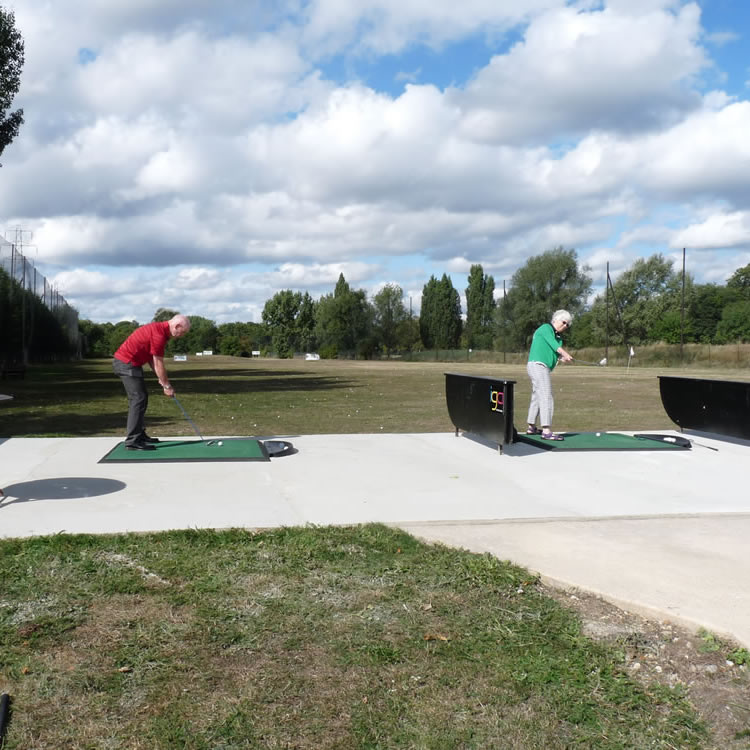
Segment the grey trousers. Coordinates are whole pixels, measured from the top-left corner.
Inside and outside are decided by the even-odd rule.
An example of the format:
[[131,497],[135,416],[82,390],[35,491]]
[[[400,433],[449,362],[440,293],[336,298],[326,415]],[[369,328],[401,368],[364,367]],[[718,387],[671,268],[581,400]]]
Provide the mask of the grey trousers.
[[554,402],[549,368],[541,362],[530,361],[527,365],[527,372],[531,380],[532,390],[527,422],[532,425],[536,423],[537,415],[541,426],[551,426],[554,409]]
[[139,440],[145,432],[145,415],[148,403],[148,394],[145,384],[143,367],[130,365],[113,357],[113,371],[120,377],[126,392],[129,404],[127,422],[127,433],[125,441],[125,445],[131,445]]

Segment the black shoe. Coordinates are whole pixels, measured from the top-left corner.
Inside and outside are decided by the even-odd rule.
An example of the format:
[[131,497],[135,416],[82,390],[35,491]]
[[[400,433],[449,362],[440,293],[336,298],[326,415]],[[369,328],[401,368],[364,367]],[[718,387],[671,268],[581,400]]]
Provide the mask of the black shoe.
[[156,450],[155,446],[145,442],[138,441],[131,444],[124,446],[128,450],[140,450],[151,451]]
[[152,443],[156,443],[160,442],[158,438],[152,437],[148,435],[145,432],[140,435],[138,442]]

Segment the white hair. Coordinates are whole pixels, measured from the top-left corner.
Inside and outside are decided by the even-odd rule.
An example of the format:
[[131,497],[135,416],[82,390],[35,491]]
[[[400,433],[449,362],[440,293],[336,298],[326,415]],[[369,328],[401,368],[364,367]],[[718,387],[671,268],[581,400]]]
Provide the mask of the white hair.
[[561,309],[554,312],[552,316],[551,321],[553,323],[556,321],[561,321],[566,322],[569,326],[572,322],[572,316],[566,309]]

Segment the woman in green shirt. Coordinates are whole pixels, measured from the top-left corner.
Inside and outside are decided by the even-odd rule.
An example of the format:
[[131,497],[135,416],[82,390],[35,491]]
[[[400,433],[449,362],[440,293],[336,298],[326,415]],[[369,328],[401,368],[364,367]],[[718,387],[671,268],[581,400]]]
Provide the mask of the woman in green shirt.
[[[552,432],[551,427],[554,405],[550,375],[559,360],[570,362],[574,358],[563,348],[561,333],[571,327],[572,315],[566,310],[558,310],[553,315],[550,323],[543,323],[534,333],[530,349],[527,371],[531,381],[532,391],[527,421],[528,425],[527,434],[540,434],[542,439],[551,440],[564,440],[562,436]],[[541,430],[536,426],[537,416],[541,424]]]

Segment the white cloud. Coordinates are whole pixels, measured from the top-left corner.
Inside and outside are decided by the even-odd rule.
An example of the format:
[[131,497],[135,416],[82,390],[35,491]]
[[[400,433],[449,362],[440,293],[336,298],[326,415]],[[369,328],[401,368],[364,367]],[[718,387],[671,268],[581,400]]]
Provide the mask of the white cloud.
[[670,246],[674,248],[688,247],[692,249],[700,250],[726,248],[750,248],[750,210],[712,215],[700,223],[690,225],[675,233],[671,239]]
[[648,10],[636,13],[628,4],[609,3],[604,9],[583,14],[572,7],[556,8],[533,19],[523,39],[506,54],[494,57],[464,91],[456,91],[451,99],[465,112],[461,128],[468,138],[491,143],[525,142],[572,137],[594,129],[628,133],[660,127],[699,105],[699,97],[686,86],[707,64],[707,57],[697,42],[700,30],[698,5],[688,4],[675,13],[658,8],[665,3],[648,3]]
[[447,42],[460,39],[477,32],[496,34],[502,33],[527,20],[544,9],[563,5],[565,0],[524,0],[523,4],[514,0],[466,0],[460,3],[437,3],[426,0],[363,0],[353,3],[348,0],[311,0],[306,7],[302,42],[311,55],[329,55],[341,49],[351,49],[362,54],[395,54],[416,41],[438,48]]
[[[83,303],[82,315],[152,315],[154,303],[224,320],[241,313],[258,319],[265,300],[281,288],[308,289],[315,295],[330,292],[340,272],[353,284],[375,291],[394,278],[415,301],[431,272],[455,274],[458,288],[471,263],[479,262],[499,280],[509,277],[528,257],[560,245],[576,248],[600,276],[604,255],[621,270],[642,253],[662,250],[669,242],[705,248],[695,267],[707,275],[713,248],[747,248],[750,101],[723,91],[703,92],[700,77],[710,64],[698,4],[665,1],[468,0],[458,5],[412,0],[318,0],[242,5],[228,0],[82,1],[76,18],[57,4],[28,0],[16,14],[28,48],[20,102],[28,117],[19,137],[4,153],[0,197],[1,223],[34,230],[40,256]],[[466,85],[444,90],[432,78],[444,46],[485,35],[496,55]],[[361,82],[327,79],[324,72],[356,58],[358,68],[374,70],[386,52],[390,70],[419,70],[419,81],[395,95]],[[93,291],[111,269],[115,296],[97,300]],[[722,249],[721,265],[735,257]]]
[[116,295],[129,294],[139,291],[141,281],[136,277],[121,279],[115,278],[103,272],[84,269],[74,269],[57,273],[47,281],[52,285],[56,286],[63,296],[72,298],[91,297],[97,297],[103,294]]

